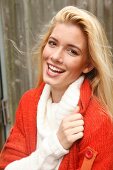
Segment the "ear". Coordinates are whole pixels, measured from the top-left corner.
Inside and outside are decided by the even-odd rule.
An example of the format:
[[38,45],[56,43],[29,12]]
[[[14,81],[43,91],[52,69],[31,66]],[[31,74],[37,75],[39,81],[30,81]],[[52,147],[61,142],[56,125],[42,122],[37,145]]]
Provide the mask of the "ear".
[[92,69],[93,71],[94,66],[90,63],[83,69],[83,73],[89,73]]

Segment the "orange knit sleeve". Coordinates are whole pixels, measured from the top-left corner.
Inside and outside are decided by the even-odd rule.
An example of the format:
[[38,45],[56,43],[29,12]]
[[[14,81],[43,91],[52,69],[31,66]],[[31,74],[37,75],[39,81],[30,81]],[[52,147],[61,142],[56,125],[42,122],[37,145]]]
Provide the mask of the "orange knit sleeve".
[[19,159],[24,157],[27,156],[26,142],[25,137],[24,129],[23,125],[22,114],[21,101],[20,103],[17,110],[16,115],[16,120],[14,125],[10,132],[9,136],[4,146],[0,155],[0,170],[4,169],[7,165],[8,164],[15,160],[19,160]]

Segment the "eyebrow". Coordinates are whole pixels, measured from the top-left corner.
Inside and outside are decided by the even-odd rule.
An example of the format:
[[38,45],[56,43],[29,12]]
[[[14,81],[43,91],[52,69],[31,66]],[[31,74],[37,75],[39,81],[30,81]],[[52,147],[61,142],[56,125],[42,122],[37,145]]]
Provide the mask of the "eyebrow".
[[[82,54],[82,50],[77,46],[72,44],[68,44],[69,47],[75,48],[81,52]],[[48,40],[51,39],[52,39],[57,42],[59,41],[55,38],[51,36],[50,36]]]
[[68,44],[69,47],[75,48],[81,52],[82,54],[82,50],[77,46],[72,44]]
[[59,41],[55,38],[51,36],[47,39],[49,40],[50,38],[58,42]]

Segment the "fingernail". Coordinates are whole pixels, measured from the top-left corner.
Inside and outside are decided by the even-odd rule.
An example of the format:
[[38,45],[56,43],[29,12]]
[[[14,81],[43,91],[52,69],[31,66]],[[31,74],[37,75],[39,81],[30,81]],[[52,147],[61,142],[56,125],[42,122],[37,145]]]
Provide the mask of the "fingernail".
[[78,105],[75,109],[76,112],[79,112],[80,108]]

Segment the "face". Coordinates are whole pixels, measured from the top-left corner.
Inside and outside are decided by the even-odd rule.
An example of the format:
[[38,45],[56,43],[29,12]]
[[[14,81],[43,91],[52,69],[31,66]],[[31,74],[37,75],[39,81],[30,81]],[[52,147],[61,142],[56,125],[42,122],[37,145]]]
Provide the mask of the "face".
[[87,66],[88,64],[87,50],[88,51],[87,45],[87,41],[86,37],[82,31],[81,30],[79,26],[72,24],[64,24],[58,23],[53,30],[43,51],[43,79],[46,83],[51,85],[53,89],[62,90],[66,90],[69,85],[77,79],[83,73],[87,72],[88,68]]

